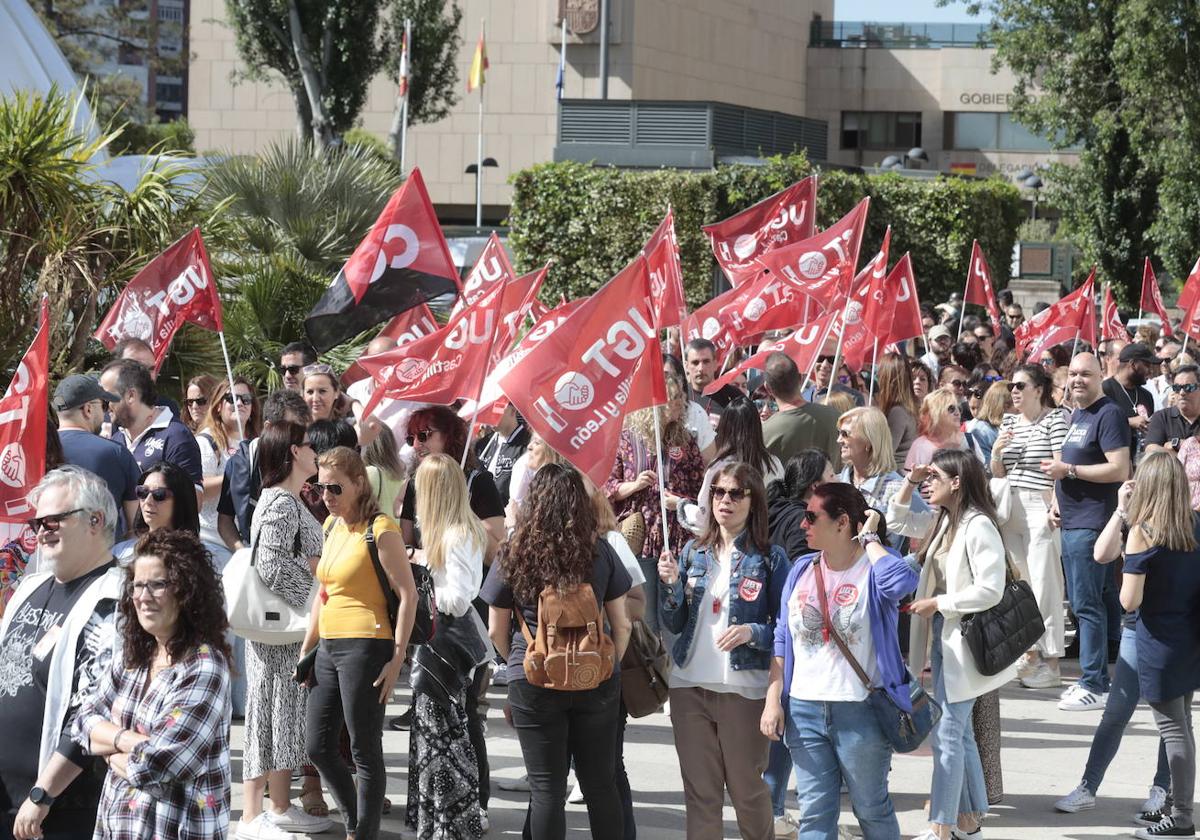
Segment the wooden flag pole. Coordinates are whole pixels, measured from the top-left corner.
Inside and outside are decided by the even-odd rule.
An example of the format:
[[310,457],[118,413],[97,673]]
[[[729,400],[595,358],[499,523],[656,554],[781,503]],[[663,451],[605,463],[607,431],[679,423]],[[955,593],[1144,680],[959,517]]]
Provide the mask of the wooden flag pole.
[[661,525],[663,534],[663,544],[664,550],[670,551],[668,522],[667,518],[668,514],[665,497],[665,463],[662,442],[660,406],[653,407],[656,445],[658,463],[657,476],[660,504]]

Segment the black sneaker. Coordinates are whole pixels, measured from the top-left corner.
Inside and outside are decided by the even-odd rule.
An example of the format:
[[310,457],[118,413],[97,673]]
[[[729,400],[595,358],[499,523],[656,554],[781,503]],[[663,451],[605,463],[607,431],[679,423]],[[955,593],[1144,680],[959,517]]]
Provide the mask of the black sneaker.
[[1173,816],[1165,815],[1155,826],[1138,829],[1133,836],[1142,840],[1155,840],[1155,838],[1174,837],[1195,837],[1195,829],[1193,825],[1182,826],[1177,825]]
[[412,721],[413,710],[410,708],[400,716],[394,718],[389,721],[389,728],[395,731],[406,731],[410,730]]
[[1152,827],[1158,825],[1168,814],[1162,810],[1154,810],[1152,811],[1143,811],[1139,813],[1134,817],[1134,821],[1138,824],[1143,826]]

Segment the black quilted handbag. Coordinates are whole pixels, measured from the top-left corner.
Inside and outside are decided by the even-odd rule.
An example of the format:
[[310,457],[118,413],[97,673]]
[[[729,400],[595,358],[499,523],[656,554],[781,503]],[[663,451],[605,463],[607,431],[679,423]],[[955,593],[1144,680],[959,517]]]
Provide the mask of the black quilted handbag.
[[977,669],[984,677],[1000,673],[1014,663],[1041,638],[1045,631],[1045,625],[1029,582],[1022,580],[1006,553],[1006,583],[1000,603],[988,610],[963,616],[960,626],[965,640],[975,660]]

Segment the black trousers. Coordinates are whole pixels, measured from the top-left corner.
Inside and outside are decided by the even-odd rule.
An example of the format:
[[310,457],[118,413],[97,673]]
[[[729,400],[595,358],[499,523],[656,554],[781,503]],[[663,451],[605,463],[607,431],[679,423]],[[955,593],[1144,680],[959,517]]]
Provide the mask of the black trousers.
[[624,815],[616,777],[616,745],[618,737],[620,690],[619,677],[614,677],[591,691],[560,691],[533,686],[523,679],[514,680],[508,685],[509,701],[531,788],[531,798],[527,827],[530,840],[563,840],[566,835],[565,809],[567,774],[572,761],[585,798],[592,838],[596,840],[621,840],[625,836]]
[[[486,725],[489,703],[486,695],[489,678],[489,670],[486,664],[477,667],[472,683],[466,690],[465,708],[467,719],[469,739],[475,752],[479,783],[479,802],[482,809],[487,810],[490,797],[490,770],[486,742]],[[488,604],[477,597],[472,604],[482,618],[485,628],[488,623]]]

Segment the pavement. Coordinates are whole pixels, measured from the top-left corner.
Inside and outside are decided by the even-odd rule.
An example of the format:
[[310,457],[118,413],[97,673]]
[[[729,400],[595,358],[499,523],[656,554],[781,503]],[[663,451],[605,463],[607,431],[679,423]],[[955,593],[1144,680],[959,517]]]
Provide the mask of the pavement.
[[[1131,818],[1145,798],[1154,772],[1158,735],[1147,706],[1139,706],[1104,781],[1095,809],[1075,814],[1058,814],[1052,803],[1078,785],[1101,712],[1062,712],[1056,706],[1059,689],[1026,690],[1014,682],[1001,691],[1002,759],[1005,793],[1003,802],[993,808],[983,827],[985,840],[1022,840],[1026,838],[1067,838],[1074,840],[1127,837],[1137,828]],[[662,713],[629,722],[624,754],[633,792],[636,823],[642,840],[671,840],[685,837],[682,787],[669,718]],[[500,790],[497,782],[522,775],[523,763],[514,731],[504,722],[502,711],[506,689],[493,687],[490,692],[488,745],[492,779],[489,838],[520,836],[528,795]],[[927,744],[915,753],[895,756],[889,781],[903,837],[911,837],[925,828],[924,808],[930,789],[932,762]],[[407,789],[407,733],[385,729],[384,739],[392,813],[383,817],[381,837],[399,840]],[[567,805],[568,838],[589,837],[585,805]],[[241,779],[242,726],[237,724],[233,734],[233,779]],[[408,708],[410,694],[405,686],[388,709],[388,719]],[[724,811],[724,838],[739,837],[733,812],[727,801]],[[860,833],[844,796],[841,822],[855,837]],[[233,785],[235,820],[240,808],[240,785]],[[790,795],[788,809],[795,814],[795,792]],[[1064,663],[1064,675],[1071,675],[1072,663]],[[327,838],[343,836],[336,830],[321,836]],[[298,802],[298,783],[293,790]]]

